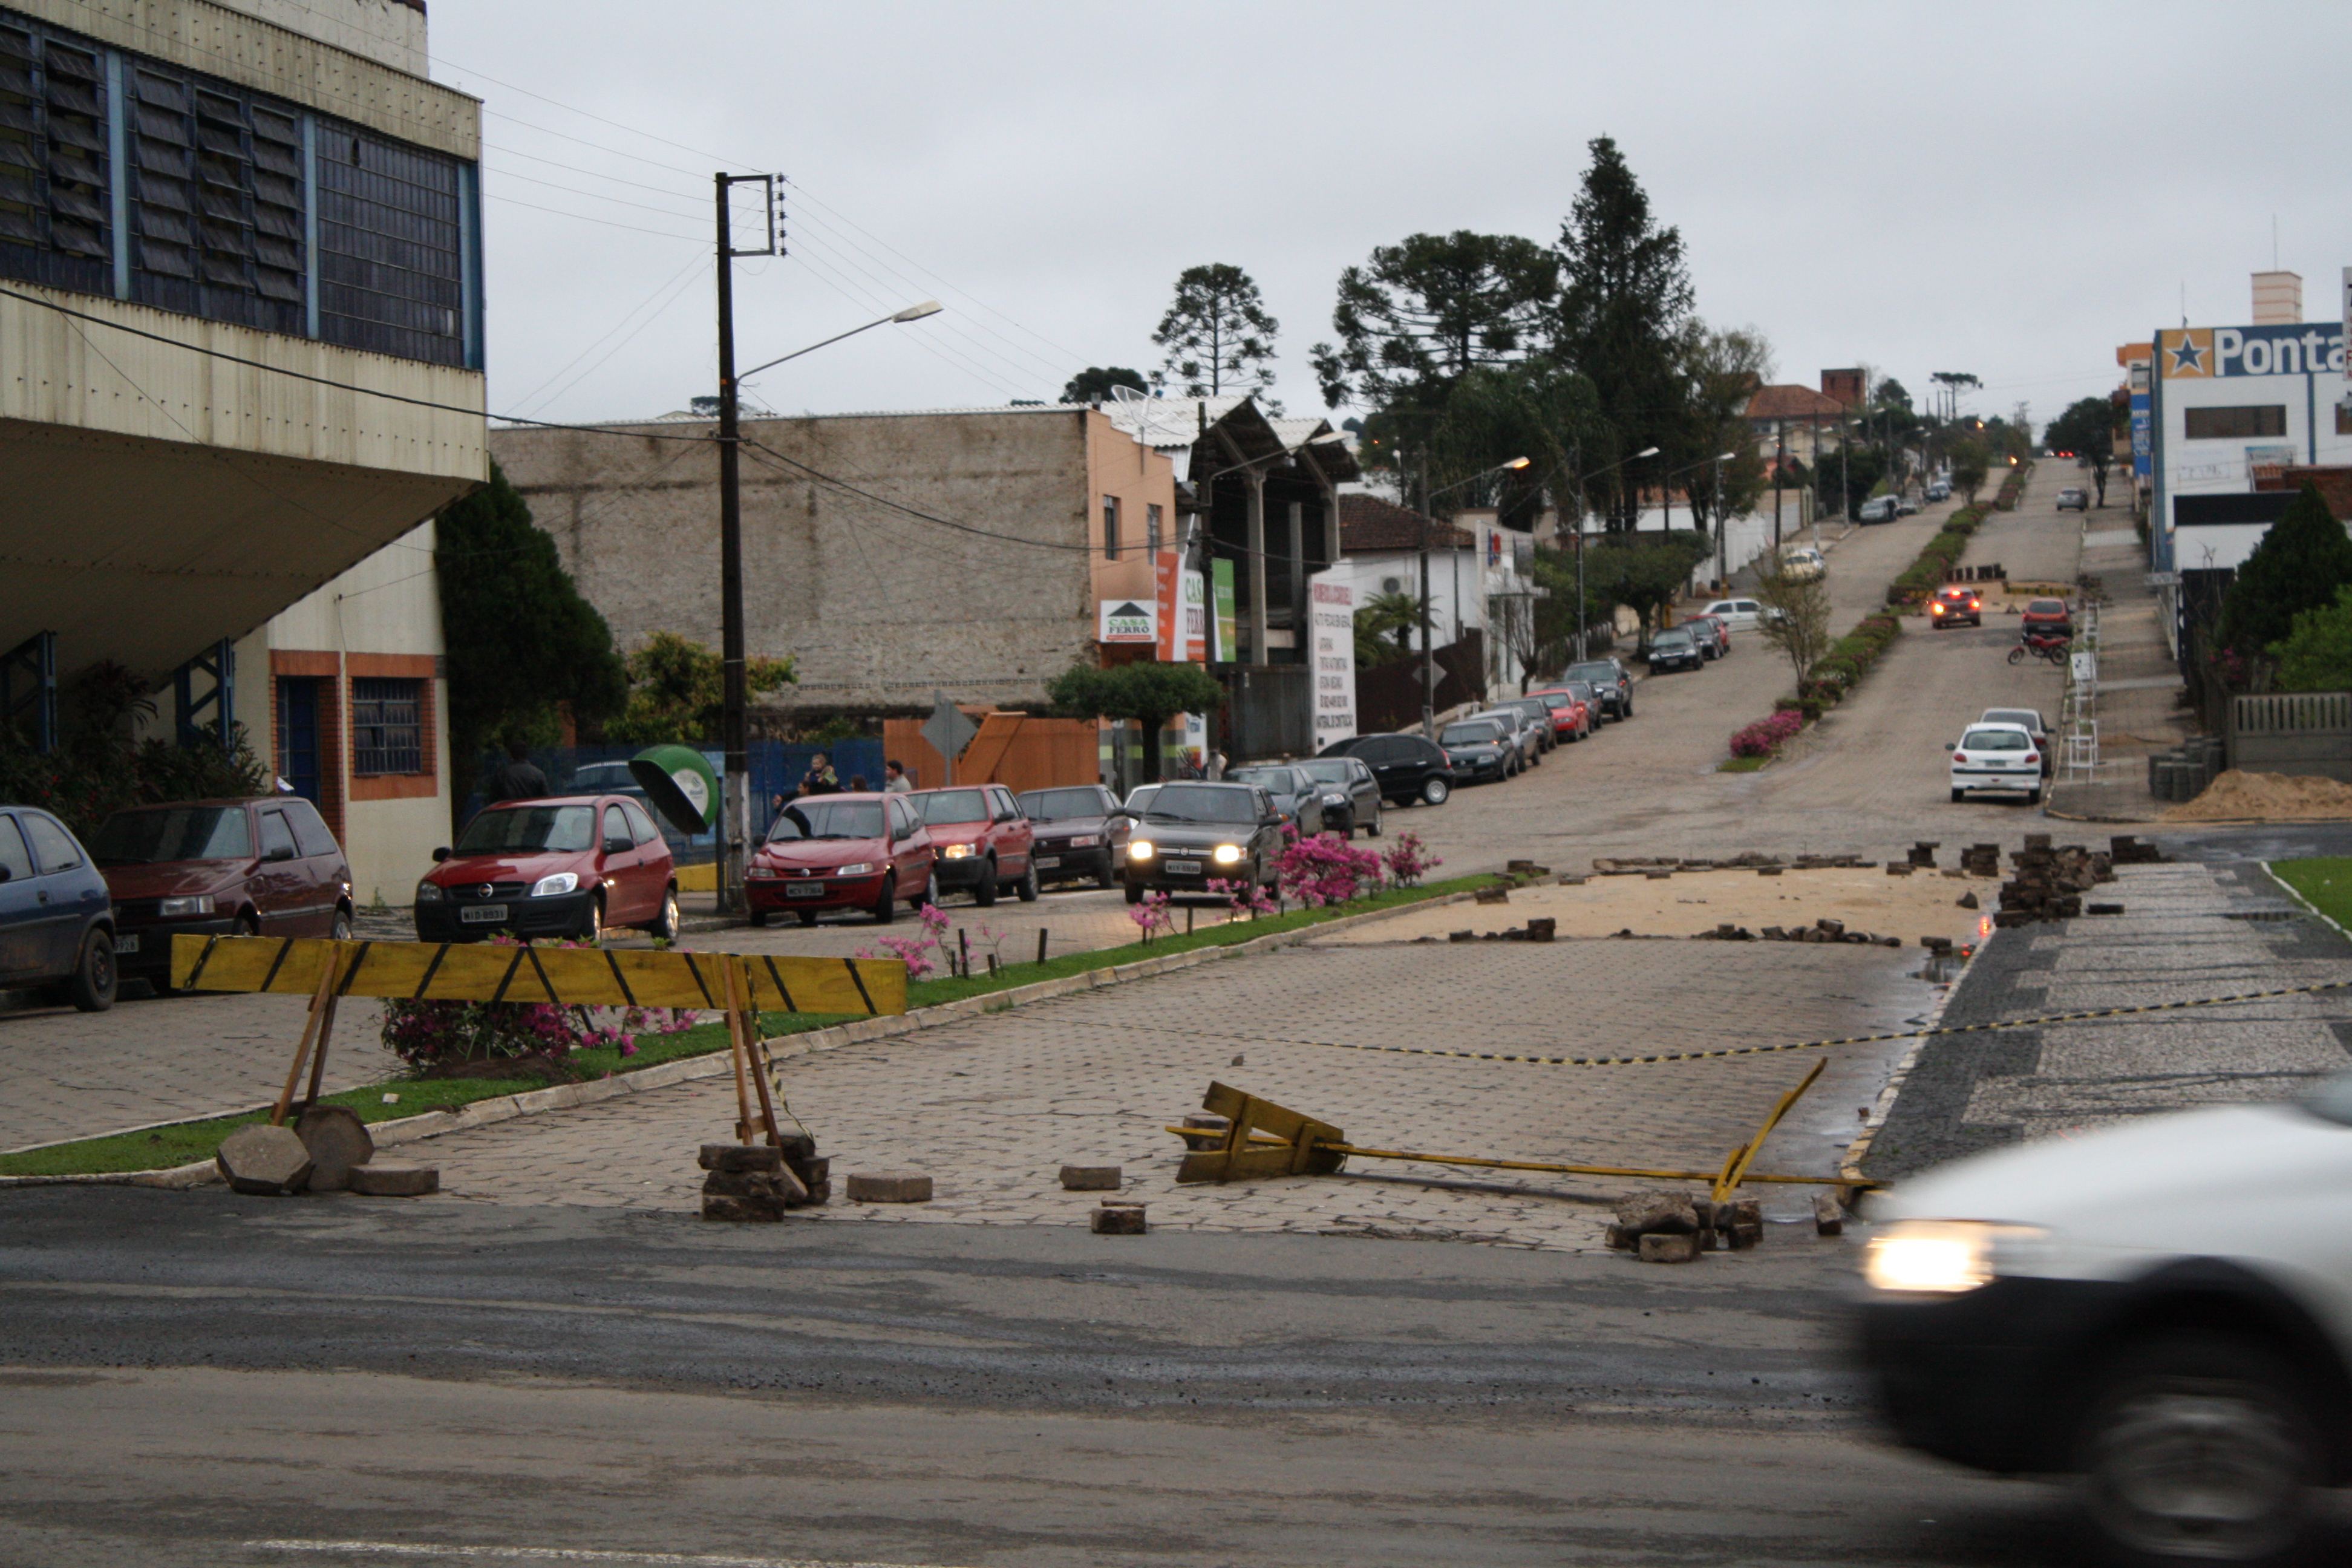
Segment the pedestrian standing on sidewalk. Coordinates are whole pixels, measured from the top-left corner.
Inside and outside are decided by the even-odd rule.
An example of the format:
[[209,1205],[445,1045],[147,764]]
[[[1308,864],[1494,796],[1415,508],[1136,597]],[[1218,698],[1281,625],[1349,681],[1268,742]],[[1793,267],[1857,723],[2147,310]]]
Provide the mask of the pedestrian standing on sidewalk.
[[484,795],[488,804],[541,798],[549,794],[550,787],[544,773],[529,761],[528,749],[520,743],[509,742],[506,747],[509,760],[493,773]]
[[907,774],[901,763],[896,759],[886,762],[884,793],[911,793],[915,787],[913,782]]

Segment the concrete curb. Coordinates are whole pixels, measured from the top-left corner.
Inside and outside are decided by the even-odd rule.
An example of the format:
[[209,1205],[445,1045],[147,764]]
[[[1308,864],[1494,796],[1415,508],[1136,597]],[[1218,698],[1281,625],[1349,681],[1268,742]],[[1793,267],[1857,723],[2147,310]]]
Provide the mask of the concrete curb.
[[1876,1099],[1860,1133],[1849,1146],[1840,1163],[1839,1175],[1845,1181],[1857,1183],[1868,1180],[1860,1170],[1878,1133],[1889,1117],[1904,1086],[1927,1045],[1937,1037],[1934,1032],[1973,967],[1977,958],[2000,931],[1997,931],[1972,949],[1969,959],[1947,986],[1943,995],[1927,1014],[1920,1034],[1913,1040]]
[[[1176,972],[1225,958],[1266,951],[1407,912],[1464,901],[1473,895],[1465,891],[1338,919],[1236,943],[1202,947],[1162,957],[1139,960],[926,1007],[899,1016],[865,1019],[768,1040],[771,1058],[779,1062],[844,1046],[908,1035],[1036,1002]],[[730,1075],[731,1053],[719,1050],[612,1077],[477,1101],[453,1111],[436,1110],[369,1126],[372,1139],[378,1148],[395,1147],[454,1132],[475,1130],[521,1117],[604,1102],[686,1082]],[[69,1184],[122,1184],[183,1190],[220,1181],[216,1165],[210,1160],[155,1171],[0,1177],[0,1189]]]

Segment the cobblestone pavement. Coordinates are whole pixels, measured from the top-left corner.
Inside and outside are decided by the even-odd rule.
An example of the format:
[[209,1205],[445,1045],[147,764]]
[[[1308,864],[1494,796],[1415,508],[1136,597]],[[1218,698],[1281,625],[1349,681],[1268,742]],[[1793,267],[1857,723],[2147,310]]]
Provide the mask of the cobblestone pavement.
[[[1934,988],[1908,974],[1918,958],[1882,949],[1606,941],[1528,946],[1307,946],[1044,1004],[908,1038],[827,1051],[782,1066],[788,1100],[831,1160],[838,1195],[850,1171],[907,1169],[932,1174],[938,1196],[929,1205],[832,1205],[804,1213],[829,1220],[1081,1225],[1100,1194],[1061,1191],[1061,1163],[1120,1163],[1159,1227],[1453,1237],[1533,1247],[1591,1248],[1607,1215],[1587,1200],[1634,1184],[1620,1179],[1540,1177],[1364,1161],[1341,1177],[1175,1188],[1178,1144],[1163,1129],[1194,1109],[1213,1079],[1326,1120],[1371,1146],[1590,1163],[1714,1169],[1811,1065],[1812,1052],[1612,1068],[1573,1068],[1344,1050],[1314,1041],[1558,1054],[1696,1049],[1895,1030],[1934,1001]],[[436,1138],[410,1151],[441,1166],[445,1203],[604,1205],[688,1212],[698,1205],[695,1145],[730,1137],[735,1109],[729,1083],[714,1079],[581,1110]],[[1769,1167],[1830,1172],[1901,1043],[1832,1051],[1832,1069],[1770,1146]],[[1775,1207],[1794,1214],[1803,1189],[1785,1189]]]
[[[220,994],[121,1002],[105,1014],[80,1014],[68,1007],[26,1008],[0,1014],[0,1152],[162,1122],[242,1111],[275,1100],[306,1016],[307,997]],[[340,1007],[325,1085],[332,1091],[379,1080],[397,1070],[398,1063],[379,1043],[380,1005],[348,998]]]
[[[2291,1098],[2352,1066],[2352,991],[1932,1039],[1923,1049],[1864,1163],[1870,1175],[1893,1178],[1954,1157],[2032,1139],[2065,1135],[2140,1115],[2209,1104]],[[2110,893],[2125,914],[1996,931],[1960,982],[1943,1021],[1963,1024],[2273,990],[2352,978],[2352,946],[2287,898],[2257,866],[2184,863],[2119,868]]]

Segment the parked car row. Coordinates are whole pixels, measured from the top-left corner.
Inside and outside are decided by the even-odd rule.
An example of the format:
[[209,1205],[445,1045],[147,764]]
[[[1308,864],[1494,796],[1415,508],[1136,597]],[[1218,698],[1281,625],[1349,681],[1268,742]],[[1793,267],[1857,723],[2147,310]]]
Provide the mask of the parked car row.
[[160,992],[167,990],[173,935],[271,935],[348,938],[352,930],[352,875],[338,842],[310,802],[296,795],[173,803],[125,809],[101,822],[88,848],[54,815],[33,806],[0,806],[0,989],[37,988],[50,999],[92,1012],[111,1006],[122,977],[144,980]]

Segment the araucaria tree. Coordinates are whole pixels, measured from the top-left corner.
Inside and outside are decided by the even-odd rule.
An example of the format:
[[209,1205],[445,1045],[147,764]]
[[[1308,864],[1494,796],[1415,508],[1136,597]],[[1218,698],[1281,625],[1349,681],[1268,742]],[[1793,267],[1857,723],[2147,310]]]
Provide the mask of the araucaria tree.
[[1316,344],[1311,358],[1323,395],[1334,406],[1355,405],[1383,410],[1433,406],[1442,402],[1455,382],[1476,367],[1509,365],[1536,346],[1558,286],[1558,260],[1532,241],[1511,236],[1482,235],[1465,230],[1447,235],[1412,234],[1397,246],[1375,247],[1366,264],[1342,272],[1332,321],[1338,342]]
[[1278,322],[1263,309],[1258,287],[1243,269],[1223,263],[1188,268],[1178,279],[1174,299],[1151,339],[1165,353],[1165,361],[1151,379],[1156,386],[1178,385],[1184,395],[1198,396],[1236,393],[1263,394],[1275,384],[1272,358]]
[[[1580,454],[1588,472],[1652,446],[1674,452],[1689,391],[1679,350],[1695,300],[1678,229],[1655,226],[1647,197],[1612,138],[1602,136],[1589,143],[1592,160],[1559,242],[1561,282],[1555,330],[1556,356],[1592,382],[1610,447]],[[1631,530],[1639,514],[1638,477],[1621,467],[1606,482],[1594,504],[1613,531]]]
[[1149,392],[1146,377],[1133,369],[1111,366],[1092,366],[1081,372],[1066,384],[1060,401],[1070,405],[1109,401],[1114,388],[1126,387],[1139,393]]

